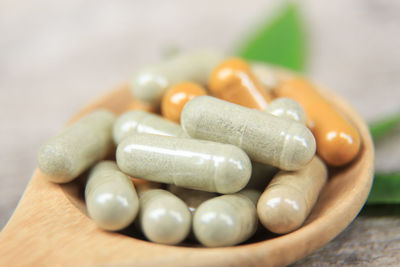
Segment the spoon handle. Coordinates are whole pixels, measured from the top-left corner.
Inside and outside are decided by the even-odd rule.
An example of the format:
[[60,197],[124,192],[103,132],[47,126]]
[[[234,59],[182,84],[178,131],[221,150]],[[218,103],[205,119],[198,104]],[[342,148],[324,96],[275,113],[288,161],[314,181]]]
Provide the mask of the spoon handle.
[[40,171],[36,170],[17,208],[0,235],[0,265],[4,266],[17,265],[29,265],[46,264],[58,262],[68,262],[66,257],[71,257],[66,246],[77,246],[82,240],[80,236],[82,231],[94,230],[90,223],[88,218],[77,209],[67,198],[59,185],[46,181]]
[[83,213],[74,205],[66,195],[64,186],[48,182],[40,171],[36,170],[28,186],[13,215],[3,230],[0,234],[0,266],[53,266],[61,263],[66,266],[106,264],[117,265],[129,265],[137,262],[140,266],[154,262],[154,255],[162,255],[171,256],[176,255],[177,247],[170,247],[153,244],[114,232],[103,231],[99,228]]

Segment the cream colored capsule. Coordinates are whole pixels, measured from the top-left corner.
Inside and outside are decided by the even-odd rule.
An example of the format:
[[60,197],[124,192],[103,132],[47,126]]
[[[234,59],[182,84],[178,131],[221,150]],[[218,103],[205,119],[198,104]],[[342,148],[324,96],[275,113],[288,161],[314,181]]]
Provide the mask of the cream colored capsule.
[[112,134],[112,128],[116,117],[110,112],[105,110],[97,110],[83,117],[71,125],[58,135],[51,139],[41,147],[38,158],[39,169],[45,174],[46,178],[53,182],[60,183],[65,183],[71,181],[81,174],[96,162],[106,157],[113,147]]
[[139,191],[140,201],[139,223],[143,233],[150,241],[165,244],[177,244],[184,240],[188,236],[191,226],[191,214],[186,204],[176,196],[166,190],[158,189]]
[[133,222],[138,212],[139,206],[139,202],[138,197],[132,182],[129,177],[120,171],[114,161],[102,161],[98,163],[91,169],[85,190],[85,199],[89,215],[99,227],[108,230],[116,231],[124,228]]
[[113,128],[113,138],[115,143],[118,144],[125,138],[133,134],[140,133],[145,133],[162,135],[173,136],[188,137],[187,135],[180,126],[180,125],[163,118],[161,116],[150,113],[143,111],[135,110],[137,111],[130,111],[122,114],[116,121]]
[[304,124],[306,123],[306,115],[304,110],[300,104],[294,100],[289,98],[283,98],[277,98],[270,102],[265,111],[271,114],[281,118],[285,118],[291,120]]
[[132,92],[135,98],[156,107],[160,104],[162,96],[168,88],[175,84],[186,81],[198,83],[203,86],[207,84],[208,77],[214,68],[223,58],[221,55],[210,51],[199,51],[191,53],[178,55],[168,60],[147,67],[138,72],[135,76],[132,83]]
[[295,172],[280,171],[272,180],[258,201],[257,210],[258,215],[261,222],[266,228],[272,232],[281,234],[290,232],[300,227],[304,222],[314,205],[322,188],[326,182],[327,178],[327,170],[323,162],[316,156],[307,166],[300,170]]
[[116,155],[119,168],[124,172],[134,177],[140,178],[152,181],[171,184],[188,188],[212,192],[227,193],[233,193],[239,191],[248,183],[251,173],[251,163],[245,152],[236,146],[200,140],[147,134],[138,134],[125,138],[118,146]]
[[301,168],[311,161],[316,149],[315,140],[312,134],[305,125],[285,119],[280,118],[261,111],[244,107],[209,96],[200,96],[193,99],[186,104],[182,112],[181,119],[181,125],[188,135],[194,138],[207,140],[235,145],[243,149],[249,156],[253,160],[264,164],[268,164],[286,170],[296,170]]
[[257,217],[255,205],[249,198],[242,194],[238,193],[236,194],[224,195],[206,201],[199,206],[194,215],[193,220],[193,229],[196,237],[204,246],[211,247],[232,246],[240,243],[246,240],[252,236],[256,230],[257,226]]
[[173,185],[169,185],[168,188],[169,191],[178,197],[186,203],[191,213],[193,214],[196,210],[200,204],[207,200],[219,196],[215,193],[191,189],[180,187]]

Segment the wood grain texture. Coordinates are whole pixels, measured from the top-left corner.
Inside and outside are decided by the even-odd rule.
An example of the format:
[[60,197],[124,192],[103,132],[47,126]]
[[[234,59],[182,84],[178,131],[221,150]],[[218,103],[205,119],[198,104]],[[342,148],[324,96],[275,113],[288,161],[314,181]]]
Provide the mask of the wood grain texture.
[[[81,185],[79,180],[63,185],[54,184],[45,180],[42,173],[37,169],[13,216],[0,234],[0,266],[13,264],[30,266],[35,265],[52,265],[59,262],[65,265],[120,265],[153,266],[159,264],[167,266],[250,266],[254,265],[273,266],[287,265],[311,253],[331,240],[347,226],[358,213],[366,199],[370,189],[372,180],[374,155],[372,141],[365,123],[354,110],[335,94],[322,90],[323,95],[333,104],[335,108],[342,112],[358,130],[362,138],[362,148],[358,157],[352,164],[331,173],[329,181],[322,191],[318,201],[303,227],[292,233],[234,247],[216,248],[202,248],[159,245],[116,233],[107,232],[100,229],[86,216],[84,204],[81,195]],[[128,86],[123,86],[84,108],[73,117],[72,121],[90,111],[100,107],[109,109],[120,114],[132,100]]]
[[329,243],[325,246],[308,257],[299,261],[295,264],[291,265],[292,267],[305,266],[395,266],[399,266],[400,258],[400,223],[398,217],[390,217],[376,217],[360,216],[344,231],[333,241]]

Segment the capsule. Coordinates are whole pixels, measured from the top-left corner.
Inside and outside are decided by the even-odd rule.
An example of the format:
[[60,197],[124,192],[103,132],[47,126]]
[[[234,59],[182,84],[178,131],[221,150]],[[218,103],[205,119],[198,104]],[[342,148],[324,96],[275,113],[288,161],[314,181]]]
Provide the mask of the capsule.
[[146,134],[138,134],[126,138],[118,145],[116,156],[118,165],[122,171],[134,177],[162,183],[173,184],[183,187],[211,192],[228,193],[236,192],[240,190],[248,183],[251,173],[251,163],[245,152],[239,148],[231,145],[187,138],[170,137],[166,136]]
[[302,124],[277,117],[258,110],[247,108],[212,97],[208,96],[200,96],[193,99],[186,104],[181,115],[181,124],[187,134],[194,138],[207,140],[235,145],[243,149],[249,156],[253,160],[264,164],[268,164],[286,170],[296,170],[306,165],[312,158],[315,152],[315,140],[311,132]]
[[237,58],[233,58],[222,62],[211,74],[209,81],[208,88],[213,95],[221,99],[247,107],[262,110],[264,110],[271,98],[262,87],[261,85],[252,72],[249,64],[248,64],[243,60]]
[[291,120],[304,124],[306,123],[306,115],[304,110],[302,106],[294,100],[289,98],[277,98],[272,101],[268,106],[265,111],[270,114],[274,115],[281,118],[285,118]]
[[186,204],[176,196],[166,190],[158,189],[154,189],[141,192],[139,190],[140,202],[139,223],[143,233],[146,237],[148,239],[153,242],[165,244],[177,244],[184,240],[188,236],[191,226],[191,214]]
[[311,162],[301,170],[294,172],[280,171],[272,180],[266,189],[262,194],[257,205],[257,212],[260,220],[264,227],[272,232],[282,234],[296,230],[302,225],[312,209],[317,200],[319,194],[327,179],[327,170],[324,164],[316,155]]
[[185,104],[190,100],[195,97],[202,95],[207,95],[206,90],[201,86],[195,83],[191,82],[185,82],[172,86],[164,95],[162,99],[161,106],[161,112],[164,117],[179,124],[181,112]]
[[168,190],[175,195],[185,202],[189,209],[192,214],[194,213],[200,204],[207,200],[219,196],[215,193],[214,193],[203,191],[184,188],[173,185],[169,185]]
[[116,163],[112,161],[101,161],[92,168],[89,175],[85,190],[85,199],[89,216],[91,217],[98,226],[104,229],[114,231],[123,229],[133,222],[139,210],[139,200],[133,184],[129,177],[119,170]]
[[188,54],[181,54],[174,57],[169,60],[158,63],[143,69],[136,74],[132,83],[132,92],[134,97],[138,100],[153,106],[159,106],[163,95],[169,87],[180,82],[189,81],[197,83],[201,85],[206,85],[209,75],[216,65],[224,58],[219,54],[208,51],[199,51]]
[[137,133],[145,133],[163,135],[170,136],[174,136],[187,137],[187,135],[179,125],[175,123],[165,119],[158,115],[153,114],[143,111],[138,110],[134,111],[127,112],[121,115],[116,121],[113,128],[113,138],[115,143],[118,144],[126,137]]
[[40,169],[48,180],[58,183],[63,183],[70,182],[81,174],[96,162],[106,157],[109,152],[113,149],[112,128],[116,117],[111,112],[104,110],[97,110],[83,117],[71,125],[58,135],[51,139],[41,147],[38,158],[38,164]]
[[193,230],[196,237],[204,246],[211,247],[232,246],[240,243],[248,239],[255,233],[257,226],[257,217],[255,205],[249,198],[242,194],[238,193],[237,194],[223,195],[206,201],[199,206],[194,215],[193,220]]
[[334,166],[341,166],[350,162],[357,156],[360,148],[360,136],[356,129],[340,114],[333,108],[331,104],[320,95],[312,84],[301,78],[294,78],[284,83],[276,89],[276,94],[280,97],[288,97],[293,99],[302,105],[305,110],[310,127],[315,137],[317,144],[317,154],[328,164]]
[[[270,103],[265,111],[270,114],[283,118],[300,122],[302,122],[301,118],[305,118],[305,114],[301,107],[298,103],[293,100],[286,98],[279,98],[274,100]],[[248,189],[264,190],[274,175],[277,173],[278,169],[272,166],[252,161],[252,174],[249,182],[245,188]]]

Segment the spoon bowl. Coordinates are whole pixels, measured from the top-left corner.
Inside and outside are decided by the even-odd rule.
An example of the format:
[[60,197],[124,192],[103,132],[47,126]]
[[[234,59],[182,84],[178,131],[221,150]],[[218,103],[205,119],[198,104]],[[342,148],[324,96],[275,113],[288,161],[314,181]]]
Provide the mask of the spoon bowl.
[[[374,157],[373,145],[368,127],[361,117],[339,96],[328,90],[321,90],[321,94],[355,126],[359,132],[362,140],[362,146],[358,157],[349,164],[341,168],[331,169],[328,182],[323,189],[315,206],[303,226],[296,231],[283,235],[275,235],[265,231],[258,234],[249,242],[232,247],[212,248],[205,248],[197,246],[170,246],[153,243],[117,232],[110,232],[99,229],[88,217],[83,197],[84,175],[72,182],[65,184],[55,184],[47,181],[39,169],[36,170],[16,210],[0,235],[0,266],[19,265],[29,266],[62,264],[67,265],[118,265],[153,266],[159,264],[166,266],[278,266],[290,264],[310,254],[330,241],[349,225],[359,212],[366,200],[371,187],[373,177]],[[122,113],[133,100],[127,84],[100,98],[77,113],[70,122],[74,121],[89,112],[98,108],[106,108],[118,114]]]

